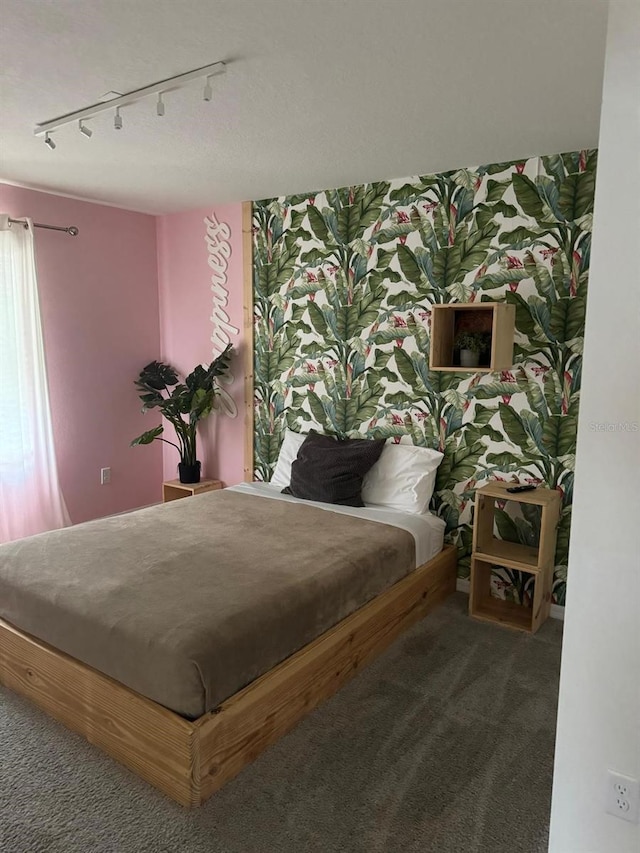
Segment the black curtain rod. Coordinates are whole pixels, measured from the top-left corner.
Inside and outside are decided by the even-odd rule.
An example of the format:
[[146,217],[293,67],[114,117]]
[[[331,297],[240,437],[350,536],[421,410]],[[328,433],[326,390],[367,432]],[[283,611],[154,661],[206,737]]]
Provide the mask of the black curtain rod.
[[[42,228],[50,230],[65,232],[74,237],[78,235],[79,229],[75,226],[70,226],[66,227],[37,223],[32,224],[37,228]],[[21,224],[27,229],[28,224],[25,220],[8,218],[8,222],[11,224]]]

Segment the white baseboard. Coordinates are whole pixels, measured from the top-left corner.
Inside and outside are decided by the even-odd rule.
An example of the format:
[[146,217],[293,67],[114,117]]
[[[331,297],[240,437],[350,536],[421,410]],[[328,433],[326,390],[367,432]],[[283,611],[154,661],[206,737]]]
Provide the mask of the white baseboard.
[[[564,607],[554,604],[552,604],[550,608],[550,617],[564,622]],[[468,594],[470,590],[470,583],[468,579],[457,578],[456,590]]]

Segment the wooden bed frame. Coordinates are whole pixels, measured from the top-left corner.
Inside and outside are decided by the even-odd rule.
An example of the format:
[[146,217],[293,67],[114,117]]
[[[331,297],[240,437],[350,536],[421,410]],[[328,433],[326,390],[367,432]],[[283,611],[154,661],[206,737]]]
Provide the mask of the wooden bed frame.
[[105,675],[0,620],[0,683],[34,702],[47,713],[81,735],[179,803],[188,807],[198,806],[323,701],[329,697],[395,640],[404,630],[424,616],[456,589],[456,549],[448,545],[442,552],[260,678],[222,703],[219,708],[192,722],[138,694]]
[[[456,589],[457,549],[448,545],[442,552],[260,678],[222,703],[217,709],[192,722],[146,698],[105,675],[0,620],[0,683],[34,702],[47,713],[81,735],[173,799],[187,807],[198,806],[356,674],[358,669],[374,659],[411,625],[419,620]],[[253,351],[252,204],[243,204],[244,319],[245,335],[245,480],[253,481]]]

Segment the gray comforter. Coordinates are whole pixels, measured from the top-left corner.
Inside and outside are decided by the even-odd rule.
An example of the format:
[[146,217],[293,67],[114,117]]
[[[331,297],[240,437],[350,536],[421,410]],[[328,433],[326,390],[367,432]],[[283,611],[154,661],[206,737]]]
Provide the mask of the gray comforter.
[[303,505],[227,491],[217,491],[0,545],[0,618],[97,669],[147,697],[187,717],[197,718],[280,662],[414,569],[414,538],[404,530]]

